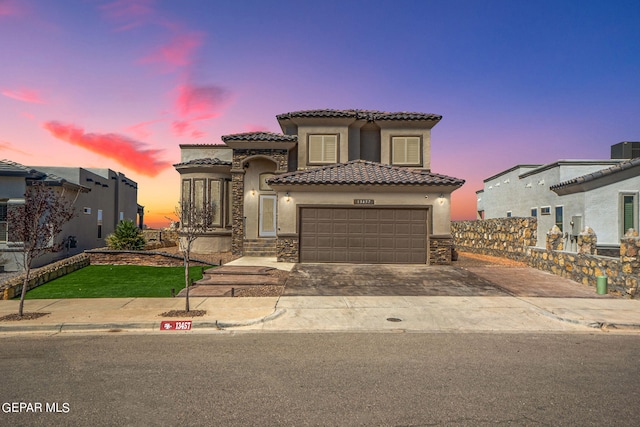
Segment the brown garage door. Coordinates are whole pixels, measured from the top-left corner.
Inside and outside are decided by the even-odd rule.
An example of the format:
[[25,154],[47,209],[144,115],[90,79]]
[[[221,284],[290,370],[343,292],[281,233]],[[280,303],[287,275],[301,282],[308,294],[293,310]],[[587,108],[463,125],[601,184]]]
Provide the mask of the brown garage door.
[[301,208],[300,231],[300,262],[388,263],[426,263],[427,231],[427,209],[372,208],[311,208]]

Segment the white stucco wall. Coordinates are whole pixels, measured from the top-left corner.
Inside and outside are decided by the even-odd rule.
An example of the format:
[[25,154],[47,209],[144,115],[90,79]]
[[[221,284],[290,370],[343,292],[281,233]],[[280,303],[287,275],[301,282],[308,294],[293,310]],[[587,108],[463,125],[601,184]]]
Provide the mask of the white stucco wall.
[[[589,226],[596,232],[599,244],[619,244],[618,229],[619,191],[623,191],[619,183],[581,193],[559,195],[549,189],[553,185],[609,167],[617,161],[561,161],[536,168],[528,167],[516,168],[485,181],[483,192],[478,194],[478,209],[484,209],[485,219],[506,217],[509,210],[514,218],[531,216],[531,208],[537,208],[538,230],[537,247],[545,247],[545,234],[555,225],[555,208],[561,206],[563,210],[563,231],[569,234],[564,245],[571,251],[575,246],[575,240],[570,237],[578,229],[572,229],[571,223],[575,216],[582,220],[582,228]],[[541,207],[550,207],[550,215],[542,215]],[[624,187],[633,188],[638,182],[625,182]]]
[[636,196],[636,200],[634,216],[635,216],[636,230],[639,221],[640,201],[639,193],[640,191],[640,176],[639,176],[620,182],[607,185],[580,194],[584,196],[585,216],[585,225],[590,226],[596,232],[598,244],[611,245],[616,245],[620,243],[620,238],[625,234],[622,229],[621,202],[621,197],[623,194]]

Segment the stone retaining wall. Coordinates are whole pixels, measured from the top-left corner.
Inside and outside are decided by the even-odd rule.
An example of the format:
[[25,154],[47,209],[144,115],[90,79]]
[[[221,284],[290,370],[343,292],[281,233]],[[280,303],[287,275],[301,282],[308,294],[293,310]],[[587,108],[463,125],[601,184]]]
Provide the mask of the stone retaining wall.
[[[27,291],[55,279],[87,266],[91,263],[88,254],[82,253],[50,264],[42,267],[31,270],[30,275],[31,277],[28,284]],[[24,274],[20,274],[12,277],[0,285],[0,298],[5,300],[20,296],[24,280]]]
[[146,241],[145,248],[147,250],[160,248],[165,247],[170,247],[178,245],[179,238],[177,230],[168,229],[158,230],[149,229],[147,230],[143,230],[143,235]]
[[[89,250],[85,252],[89,256],[91,265],[133,265],[156,266],[183,266],[183,257],[180,255],[164,253],[165,252],[139,251],[94,250]],[[190,263],[193,266],[199,266],[213,265],[207,262],[195,259],[192,259]]]
[[535,218],[500,218],[498,219],[452,222],[452,231],[454,248],[460,251],[496,256],[525,262],[532,267],[558,275],[587,285],[596,286],[598,276],[607,276],[609,289],[633,296],[638,295],[640,284],[640,238],[636,231],[630,230],[621,241],[619,257],[597,256],[597,236],[591,229],[587,229],[578,236],[578,253],[564,251],[562,233],[555,225],[546,235],[546,249],[535,247],[537,234],[536,230],[537,224]]
[[517,260],[522,260],[526,255],[526,247],[535,246],[537,241],[537,218],[529,218],[501,218],[484,220],[462,221],[455,221],[451,223],[451,228],[454,248],[458,250],[468,252],[501,257]]

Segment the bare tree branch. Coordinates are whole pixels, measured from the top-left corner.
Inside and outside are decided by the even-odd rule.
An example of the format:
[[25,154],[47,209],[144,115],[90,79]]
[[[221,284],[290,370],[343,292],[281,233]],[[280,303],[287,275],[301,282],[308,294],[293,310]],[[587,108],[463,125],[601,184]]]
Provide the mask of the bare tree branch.
[[176,216],[180,219],[179,238],[179,247],[183,256],[185,271],[185,285],[186,293],[185,309],[188,313],[190,309],[189,298],[189,289],[191,285],[189,275],[189,271],[192,247],[196,239],[206,232],[213,216],[213,208],[207,204],[203,205],[197,205],[192,201],[183,200],[175,211]]
[[8,226],[8,237],[10,241],[22,244],[22,265],[24,273],[24,280],[22,289],[18,315],[22,316],[25,297],[30,277],[33,262],[42,255],[60,251],[63,247],[63,241],[58,241],[57,238],[65,224],[75,216],[75,210],[71,201],[67,199],[56,189],[41,182],[35,182],[29,185],[25,194],[25,203],[21,205],[11,205],[7,212]]

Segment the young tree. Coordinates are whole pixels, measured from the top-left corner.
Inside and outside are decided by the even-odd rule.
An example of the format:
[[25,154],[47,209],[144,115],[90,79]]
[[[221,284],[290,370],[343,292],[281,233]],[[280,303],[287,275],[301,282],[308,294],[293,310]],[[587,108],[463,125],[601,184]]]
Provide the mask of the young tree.
[[207,231],[214,212],[212,207],[207,204],[201,205],[196,205],[192,200],[183,200],[176,209],[175,214],[180,219],[179,238],[179,248],[183,257],[185,272],[185,311],[190,312],[189,295],[190,281],[189,272],[191,253],[193,244],[197,238]]
[[146,243],[142,232],[132,220],[122,220],[116,227],[113,233],[106,237],[106,243],[110,249],[123,250],[142,250]]
[[24,273],[24,279],[21,294],[18,316],[22,317],[24,302],[33,262],[42,255],[60,251],[63,247],[63,241],[57,242],[57,236],[62,230],[63,225],[75,216],[75,210],[71,201],[64,197],[64,192],[53,188],[41,182],[33,182],[27,188],[24,205],[12,205],[7,213],[9,233],[9,239],[14,242],[22,243],[22,265]]

